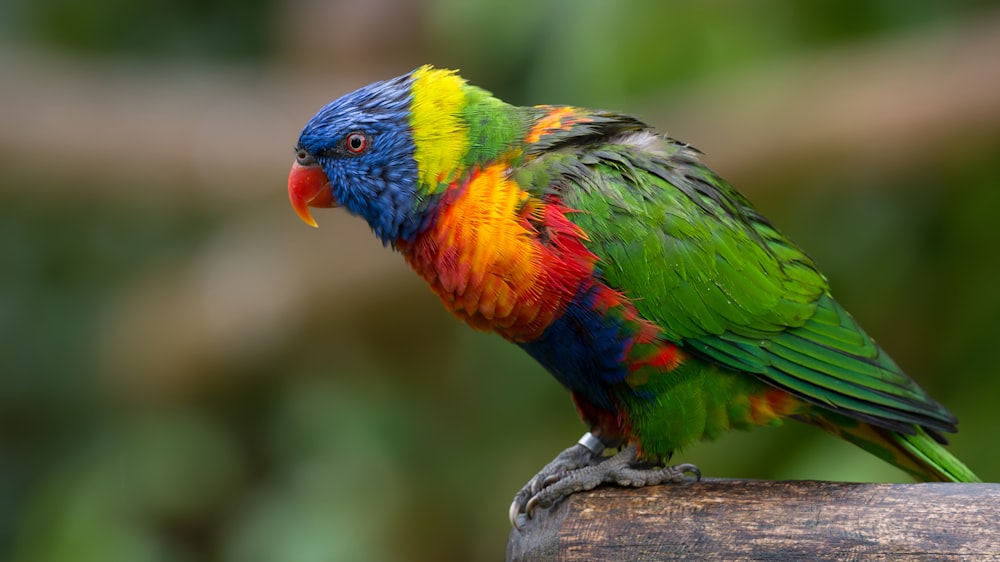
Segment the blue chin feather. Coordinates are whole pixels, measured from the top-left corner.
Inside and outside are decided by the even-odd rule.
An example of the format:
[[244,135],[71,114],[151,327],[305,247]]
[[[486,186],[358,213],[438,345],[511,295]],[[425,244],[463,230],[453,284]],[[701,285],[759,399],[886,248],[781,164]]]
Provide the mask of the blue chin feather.
[[[411,76],[405,75],[396,78],[371,84],[344,96],[326,105],[306,124],[299,138],[299,146],[309,152],[322,166],[330,181],[334,196],[348,211],[365,219],[378,237],[388,246],[398,240],[412,241],[425,221],[418,215],[418,168],[414,156],[415,146],[410,126]],[[353,153],[346,141],[348,134],[362,132],[369,140],[361,153]]]

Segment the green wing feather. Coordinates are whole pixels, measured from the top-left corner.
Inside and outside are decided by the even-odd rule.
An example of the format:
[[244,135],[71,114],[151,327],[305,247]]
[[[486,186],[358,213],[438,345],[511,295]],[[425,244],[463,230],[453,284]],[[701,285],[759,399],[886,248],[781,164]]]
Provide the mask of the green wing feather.
[[937,431],[955,431],[955,417],[918,387],[830,296],[827,281],[810,258],[778,231],[733,188],[698,161],[696,152],[686,145],[643,131],[638,132],[633,118],[603,134],[600,123],[617,123],[614,114],[596,113],[602,120],[563,134],[557,142],[529,154],[517,174],[522,185],[534,185],[542,191],[557,191],[567,206],[582,211],[571,216],[588,234],[590,250],[598,256],[602,275],[608,285],[628,295],[642,315],[662,327],[666,338],[721,366],[753,374],[816,405],[894,431],[915,435],[918,425],[943,442]]

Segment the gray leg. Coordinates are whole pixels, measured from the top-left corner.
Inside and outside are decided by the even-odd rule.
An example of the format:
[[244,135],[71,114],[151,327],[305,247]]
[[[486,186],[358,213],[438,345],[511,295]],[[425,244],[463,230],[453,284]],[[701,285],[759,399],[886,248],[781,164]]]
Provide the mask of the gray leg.
[[520,529],[519,516],[531,518],[530,512],[527,508],[528,504],[534,499],[541,490],[559,481],[576,470],[601,462],[603,458],[604,444],[589,432],[582,436],[577,443],[563,451],[537,473],[515,496],[509,510],[509,516],[512,526]]
[[510,508],[509,516],[514,527],[520,529],[523,518],[530,519],[537,507],[548,508],[565,497],[577,492],[592,489],[601,484],[607,483],[630,487],[640,487],[670,482],[682,482],[687,473],[692,473],[696,478],[700,478],[700,472],[696,466],[690,464],[662,467],[644,467],[636,465],[637,449],[635,445],[630,445],[614,456],[605,458],[600,455],[604,447],[599,440],[588,433],[577,444],[562,452],[517,493]]

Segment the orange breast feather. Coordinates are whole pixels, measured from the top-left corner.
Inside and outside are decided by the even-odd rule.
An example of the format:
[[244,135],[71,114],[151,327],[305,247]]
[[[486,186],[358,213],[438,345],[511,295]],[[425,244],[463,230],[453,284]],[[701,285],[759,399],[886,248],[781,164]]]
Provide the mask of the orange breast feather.
[[534,198],[509,177],[506,165],[496,164],[473,172],[450,187],[440,203],[441,209],[433,226],[411,243],[399,247],[412,267],[426,279],[450,311],[477,329],[497,332],[514,341],[522,342],[536,339],[570,301],[576,292],[592,275],[595,258],[583,245],[585,235],[565,217],[565,210],[554,202],[544,202]]

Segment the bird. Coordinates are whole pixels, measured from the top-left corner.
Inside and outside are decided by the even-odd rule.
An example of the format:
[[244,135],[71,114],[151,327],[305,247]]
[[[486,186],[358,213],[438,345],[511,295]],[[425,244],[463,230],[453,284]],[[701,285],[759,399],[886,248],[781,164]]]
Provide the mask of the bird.
[[366,221],[381,243],[399,253],[440,298],[445,308],[477,330],[496,333],[524,350],[567,389],[588,432],[546,465],[516,493],[508,514],[515,528],[569,495],[604,484],[645,486],[701,477],[696,465],[668,463],[674,454],[699,441],[713,439],[730,430],[779,425],[788,418],[809,424],[854,444],[923,481],[976,482],[979,477],[946,449],[945,433],[957,431],[957,418],[909,377],[832,296],[828,281],[811,258],[761,214],[744,196],[702,162],[701,152],[627,114],[563,105],[514,106],[448,70],[425,65],[399,76],[367,85],[323,106],[301,130],[287,184],[292,208],[306,224],[317,226],[309,208],[341,207]]

